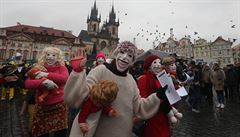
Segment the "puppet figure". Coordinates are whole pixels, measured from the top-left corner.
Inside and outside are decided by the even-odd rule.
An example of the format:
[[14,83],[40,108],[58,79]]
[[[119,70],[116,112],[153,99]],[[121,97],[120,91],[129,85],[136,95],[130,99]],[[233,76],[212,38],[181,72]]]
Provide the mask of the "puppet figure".
[[82,132],[84,136],[88,131],[89,130],[87,121],[86,120],[89,114],[97,112],[101,110],[102,110],[103,113],[106,114],[111,117],[115,117],[117,116],[117,112],[111,107],[111,103],[116,99],[118,90],[118,87],[116,83],[111,81],[105,80],[106,81],[101,81],[95,84],[90,91],[90,95],[88,99],[84,103],[80,112],[78,116],[78,120],[81,132]]
[[[37,74],[41,72],[41,69],[37,67],[33,67],[33,68],[29,70],[27,74],[28,74],[29,78],[34,79],[36,79],[36,76],[39,75]],[[44,87],[43,86],[41,92],[43,93],[37,97],[39,98],[37,98],[39,102],[43,102],[46,97],[48,96],[49,92],[50,91],[46,88]],[[43,77],[39,79],[42,79],[43,81],[47,79],[48,78]],[[54,91],[55,94],[59,94],[59,92],[55,90]]]

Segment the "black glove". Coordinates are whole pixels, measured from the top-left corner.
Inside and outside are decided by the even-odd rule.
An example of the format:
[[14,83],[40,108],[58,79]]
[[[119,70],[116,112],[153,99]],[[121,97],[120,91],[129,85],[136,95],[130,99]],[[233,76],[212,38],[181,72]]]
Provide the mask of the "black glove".
[[164,100],[160,105],[160,106],[159,110],[165,113],[166,114],[168,114],[170,111],[172,109],[168,100]]
[[165,85],[162,89],[162,87],[158,89],[157,88],[156,94],[159,99],[163,100],[167,100],[167,97],[165,93],[167,88],[168,88],[168,85]]

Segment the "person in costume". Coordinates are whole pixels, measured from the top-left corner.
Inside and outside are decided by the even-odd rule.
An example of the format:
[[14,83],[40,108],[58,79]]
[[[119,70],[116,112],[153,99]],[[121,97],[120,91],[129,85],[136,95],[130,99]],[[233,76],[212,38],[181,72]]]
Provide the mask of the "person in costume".
[[14,99],[14,93],[17,88],[18,83],[21,84],[23,82],[20,77],[16,74],[18,74],[17,70],[17,66],[15,61],[9,61],[7,65],[3,67],[3,86],[1,96],[1,101],[6,100],[7,94],[8,92],[9,94],[9,98],[8,98],[10,101]]
[[[163,58],[162,62],[162,66],[170,76],[172,79],[174,86],[176,90],[182,86],[177,78],[177,70],[176,70],[177,68],[175,62],[175,58],[171,57],[167,57]],[[177,121],[183,117],[183,114],[179,112],[178,111],[173,104],[172,106],[171,104],[171,109],[169,113],[168,114],[172,123],[176,123]]]
[[[25,82],[25,87],[32,90],[36,91],[36,96],[35,115],[33,119],[32,135],[35,137],[48,137],[49,133],[53,133],[55,137],[66,137],[68,125],[68,110],[66,105],[63,99],[63,90],[69,74],[67,69],[65,66],[63,57],[62,52],[59,48],[53,47],[46,47],[41,54],[37,63],[35,67],[40,68],[41,72],[39,72],[36,77],[39,79],[27,78]],[[42,87],[46,88],[49,90],[57,90],[60,94],[56,94],[53,92],[49,92],[48,96],[41,102],[37,99],[42,93]]]
[[14,73],[20,78],[18,79],[22,81],[20,83],[19,81],[16,87],[19,92],[23,95],[26,95],[27,93],[27,91],[24,86],[24,82],[26,78],[26,75],[25,75],[27,72],[29,65],[26,61],[27,60],[23,60],[23,57],[21,53],[17,52],[16,53],[13,57],[13,61],[15,61],[17,67],[17,71]]
[[118,112],[111,107],[111,103],[116,99],[118,91],[118,88],[115,82],[104,80],[106,81],[101,81],[95,84],[90,91],[90,95],[86,101],[84,102],[82,108],[81,106],[81,111],[78,116],[78,120],[80,128],[84,136],[88,131],[88,124],[86,121],[88,116],[92,113],[98,112],[98,111],[102,110],[103,113],[111,117],[116,117]]
[[106,63],[106,59],[105,55],[101,52],[99,52],[96,57],[96,66],[103,64],[105,61]]
[[[149,96],[155,92],[160,88],[161,88],[161,84],[159,81],[156,76],[158,73],[162,71],[161,59],[157,56],[155,55],[150,55],[144,60],[144,64],[143,65],[144,71],[143,75],[140,76],[137,83],[138,83],[138,87],[140,91],[140,95],[145,98],[149,97]],[[141,129],[144,131],[138,136],[145,137],[170,137],[171,135],[168,112],[169,113],[171,110],[171,108],[169,103],[167,99],[165,99],[161,104],[159,109],[157,113],[151,118],[146,120],[146,125],[144,129]]]
[[[64,92],[65,102],[69,105],[73,107],[79,108],[79,107],[89,95],[90,89],[98,82],[102,80],[107,80],[114,81],[117,85],[119,89],[116,99],[113,101],[112,106],[113,109],[117,110],[118,116],[110,119],[107,115],[101,115],[101,113],[94,113],[92,117],[88,119],[88,123],[92,123],[92,125],[89,129],[87,137],[128,137],[132,137],[133,117],[137,117],[141,119],[146,119],[150,118],[158,111],[160,104],[165,98],[165,94],[161,94],[167,89],[160,88],[159,92],[151,94],[148,98],[141,98],[137,85],[131,74],[128,73],[129,66],[133,64],[136,58],[137,49],[135,45],[129,41],[125,41],[118,44],[117,48],[114,50],[113,55],[115,58],[109,63],[105,63],[91,70],[87,76],[84,69],[83,70],[86,60],[86,59],[81,56],[81,52],[76,52],[76,57],[71,60],[80,60],[78,61],[71,61],[73,69],[71,73],[65,86]],[[74,121],[71,130],[70,137],[77,137],[81,136],[81,131],[78,124],[78,115]]]

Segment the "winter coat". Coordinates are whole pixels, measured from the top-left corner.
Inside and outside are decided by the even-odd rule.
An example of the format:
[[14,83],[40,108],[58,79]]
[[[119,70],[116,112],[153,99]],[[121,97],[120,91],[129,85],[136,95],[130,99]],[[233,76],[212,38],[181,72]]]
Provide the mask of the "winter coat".
[[217,91],[222,90],[220,91],[224,90],[224,81],[226,77],[225,78],[225,74],[224,72],[221,68],[217,68],[217,69],[212,70],[211,75],[211,81],[215,90]]
[[[170,127],[168,120],[168,116],[165,112],[161,111],[157,111],[159,112],[156,114],[151,118],[146,121],[147,123],[147,125],[143,132],[143,136],[141,137],[170,137],[171,134]],[[140,77],[138,81],[138,86],[140,91],[140,95],[145,98],[152,94],[154,91],[155,93],[154,89],[157,89],[161,87],[160,83],[155,76],[154,79],[155,77],[154,81],[148,80],[150,79],[146,77],[149,76],[146,74],[141,76]],[[149,85],[153,85],[154,87],[155,88],[150,88]]]

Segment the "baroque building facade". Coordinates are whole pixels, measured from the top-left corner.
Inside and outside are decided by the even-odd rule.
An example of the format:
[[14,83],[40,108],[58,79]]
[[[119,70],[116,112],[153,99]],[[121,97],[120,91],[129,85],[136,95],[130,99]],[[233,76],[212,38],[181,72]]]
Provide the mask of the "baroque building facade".
[[236,64],[240,63],[240,44],[239,44],[233,47],[233,55],[234,63]]
[[225,40],[220,36],[215,40],[215,41],[210,44],[211,58],[212,59],[219,63],[220,63],[221,66],[224,66],[228,64],[233,64],[234,62],[233,58],[233,54],[231,46],[232,46],[232,42]]
[[194,57],[193,52],[193,44],[189,38],[183,37],[185,38],[180,39],[179,42],[178,46],[175,48],[177,49],[176,52],[177,54],[187,58],[192,58]]
[[74,54],[77,49],[80,49],[83,54],[85,54],[88,52],[85,45],[82,43],[81,39],[75,36],[69,32],[67,31],[54,29],[54,28],[43,27],[41,26],[39,27],[27,25],[23,25],[19,23],[15,26],[12,26],[8,27],[0,28],[0,61],[3,62],[7,60],[12,58],[17,52],[22,54],[23,61],[24,60],[32,60],[36,61],[37,58],[44,48],[47,47],[51,46],[60,48],[62,50],[66,60],[69,60]]
[[167,40],[167,42],[161,43],[154,49],[159,50],[169,53],[175,53],[178,55],[189,59],[190,58],[196,61],[197,62],[201,62],[212,63],[216,62],[220,64],[222,66],[239,62],[238,55],[239,48],[236,47],[235,49],[232,48],[232,44],[233,44],[230,40],[226,40],[221,37],[221,36],[217,37],[215,41],[211,42],[212,41],[208,42],[204,39],[202,39],[194,40],[193,44],[190,39],[185,37],[181,39],[178,41],[174,40],[172,32],[172,29],[170,29],[170,36]]
[[179,44],[179,42],[174,39],[173,28],[170,28],[170,36],[167,40],[167,41],[163,43],[158,43],[160,44],[154,49],[164,51],[168,53],[175,53],[177,52],[177,48]]
[[104,22],[102,26],[101,25],[101,15],[98,15],[98,10],[96,5],[96,1],[95,0],[94,5],[91,9],[90,17],[88,14],[87,21],[87,30],[81,30],[81,31],[78,37],[82,39],[85,42],[89,42],[87,43],[93,44],[93,50],[97,50],[92,53],[95,54],[101,51],[102,52],[107,56],[105,57],[111,57],[113,51],[116,47],[119,41],[118,33],[119,23],[119,18],[117,22],[116,19],[116,14],[113,5],[109,15],[109,19],[105,21]]
[[201,39],[195,40],[193,49],[194,59],[194,60],[199,61],[211,62],[213,61],[211,57],[211,51],[210,47],[211,43],[206,41],[205,39],[199,38]]

